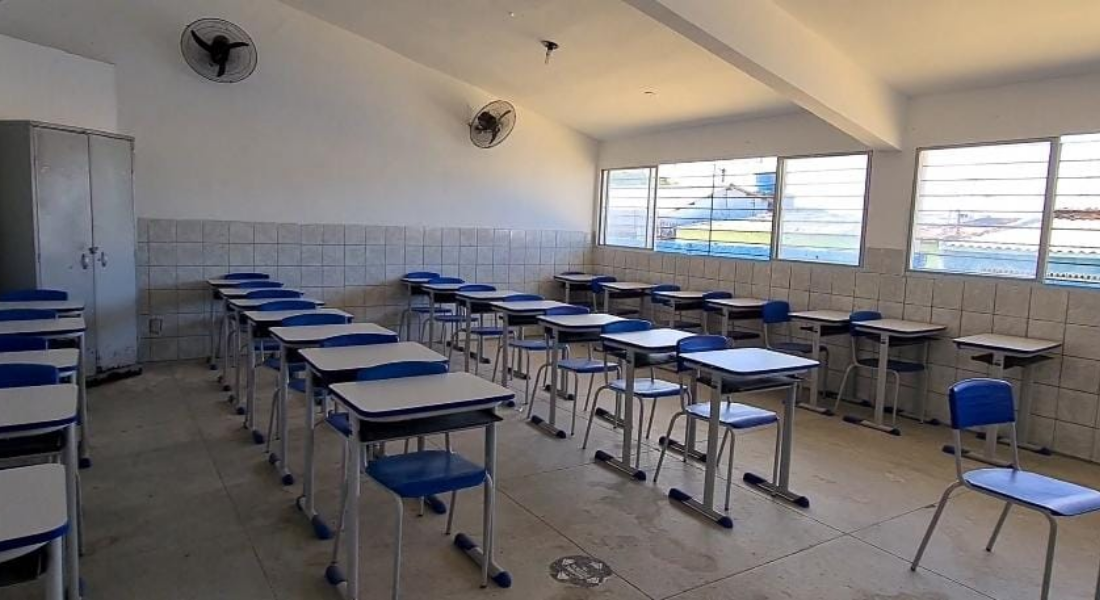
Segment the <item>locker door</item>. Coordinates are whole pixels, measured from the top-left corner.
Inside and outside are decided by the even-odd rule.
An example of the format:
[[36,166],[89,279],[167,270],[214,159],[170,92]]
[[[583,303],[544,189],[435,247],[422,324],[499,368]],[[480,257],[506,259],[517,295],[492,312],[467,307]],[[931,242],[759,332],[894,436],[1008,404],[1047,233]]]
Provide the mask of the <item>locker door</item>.
[[80,133],[36,127],[34,131],[34,155],[38,268],[38,287],[66,290],[74,298],[82,299],[86,305],[85,317],[88,327],[86,344],[88,365],[95,365],[95,304],[92,259],[88,251],[92,244],[88,137]]
[[129,140],[93,135],[89,135],[91,177],[91,194],[93,241],[98,250],[94,258],[96,309],[96,331],[97,367],[101,370],[137,364],[137,300],[135,263],[136,235],[132,173],[132,146]]

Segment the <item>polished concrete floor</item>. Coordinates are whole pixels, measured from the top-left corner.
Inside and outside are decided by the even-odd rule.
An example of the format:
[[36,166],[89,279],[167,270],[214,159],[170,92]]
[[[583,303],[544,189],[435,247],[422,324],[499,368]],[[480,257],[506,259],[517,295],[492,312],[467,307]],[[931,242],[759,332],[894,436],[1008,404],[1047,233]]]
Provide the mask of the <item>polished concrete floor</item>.
[[[938,449],[949,438],[947,429],[903,423],[904,436],[893,437],[807,412],[798,413],[792,487],[812,499],[806,511],[770,499],[743,484],[739,475],[746,469],[770,472],[773,430],[762,429],[738,437],[731,530],[723,530],[684,511],[665,496],[672,485],[701,491],[702,466],[670,456],[658,482],[634,482],[592,462],[593,449],[618,450],[618,434],[598,422],[589,449],[581,450],[582,416],[575,439],[559,440],[538,433],[515,410],[506,410],[499,438],[498,559],[514,576],[512,589],[480,589],[477,569],[443,537],[444,516],[417,517],[412,502],[406,508],[403,598],[515,598],[524,600],[606,598],[882,600],[1037,599],[1047,528],[1036,514],[1014,511],[993,554],[982,550],[1001,505],[972,493],[957,493],[918,573],[907,568],[939,494],[954,477],[953,461]],[[300,486],[284,487],[230,409],[211,372],[196,363],[152,364],[142,376],[91,390],[94,467],[83,473],[87,549],[82,563],[88,598],[118,600],[337,599],[322,577],[332,543],[317,540],[294,504]],[[1062,522],[1051,598],[1066,600],[1093,598],[1100,556],[1100,516]],[[391,500],[366,484],[362,504],[362,597],[389,597],[392,515]],[[581,587],[552,578],[550,565],[558,558],[585,554],[606,562],[615,573],[599,586]],[[332,521],[338,501],[339,446],[333,434],[319,429],[319,506]],[[1028,468],[1100,487],[1100,466],[1063,458],[1026,455]],[[480,533],[480,493],[472,491],[459,496],[456,530]],[[651,474],[656,461],[655,442],[678,402],[665,400],[641,461]],[[294,397],[291,466],[299,469],[304,415],[299,397]],[[481,433],[456,435],[455,448],[473,458],[482,457]],[[42,592],[30,585],[0,590],[0,599],[38,598]],[[761,396],[745,400],[777,408],[776,399]],[[273,377],[261,375],[262,390],[271,390]],[[570,405],[559,416],[568,423]]]

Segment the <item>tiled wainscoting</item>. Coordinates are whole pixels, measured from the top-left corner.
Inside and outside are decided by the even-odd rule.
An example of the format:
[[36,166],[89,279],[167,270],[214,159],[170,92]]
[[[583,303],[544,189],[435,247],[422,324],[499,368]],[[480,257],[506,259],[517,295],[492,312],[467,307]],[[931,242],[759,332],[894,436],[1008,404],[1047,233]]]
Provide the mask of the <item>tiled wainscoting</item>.
[[206,316],[210,296],[203,280],[231,271],[259,270],[334,307],[345,309],[357,318],[395,327],[406,301],[398,279],[408,271],[427,270],[519,291],[549,294],[557,293],[551,278],[557,272],[590,264],[591,242],[588,232],[572,231],[469,228],[432,228],[403,226],[311,224],[141,219],[138,224],[138,284],[142,359],[153,361],[198,358],[208,353]]
[[[793,309],[879,310],[888,317],[934,322],[949,327],[943,337],[931,345],[927,400],[930,414],[946,418],[946,389],[956,380],[988,374],[985,366],[970,359],[970,353],[957,351],[949,339],[961,335],[991,332],[1063,341],[1064,345],[1056,358],[1034,368],[1032,441],[1050,446],[1060,453],[1100,461],[1100,413],[1097,406],[1100,387],[1100,292],[986,278],[926,275],[906,272],[904,251],[889,249],[868,249],[864,268],[850,268],[775,261],[763,262],[697,257],[599,247],[595,248],[593,270],[627,280],[674,283],[686,289],[727,290],[743,296],[789,300]],[[828,389],[836,391],[850,355],[847,336],[828,339],[830,355]],[[913,406],[917,390],[915,376],[903,376],[902,407]],[[858,396],[872,398],[871,381],[865,377],[858,382]]]

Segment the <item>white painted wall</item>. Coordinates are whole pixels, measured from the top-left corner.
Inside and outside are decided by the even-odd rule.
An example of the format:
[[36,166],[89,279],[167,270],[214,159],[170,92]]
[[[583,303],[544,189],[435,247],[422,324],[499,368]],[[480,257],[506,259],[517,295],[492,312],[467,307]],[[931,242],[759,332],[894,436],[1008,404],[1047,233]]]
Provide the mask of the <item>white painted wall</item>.
[[[591,228],[594,201],[596,145],[591,139],[519,107],[517,129],[502,146],[486,152],[470,145],[466,124],[474,110],[493,98],[489,94],[406,59],[385,48],[273,0],[7,0],[0,5],[0,32],[116,64],[120,130],[137,137],[136,184],[138,215],[143,217],[454,226],[482,226],[584,230]],[[179,34],[194,18],[218,16],[238,23],[253,36],[259,50],[258,71],[242,84],[220,85],[203,80],[186,66],[179,53]]]
[[38,120],[112,132],[117,131],[117,108],[115,74],[113,65],[77,56],[55,49],[0,35],[0,119]]

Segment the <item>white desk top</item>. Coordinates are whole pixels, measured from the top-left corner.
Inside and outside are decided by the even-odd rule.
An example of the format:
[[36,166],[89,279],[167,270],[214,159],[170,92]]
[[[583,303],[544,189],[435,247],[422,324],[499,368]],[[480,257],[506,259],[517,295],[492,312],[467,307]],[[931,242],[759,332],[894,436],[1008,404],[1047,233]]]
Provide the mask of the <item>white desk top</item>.
[[857,321],[852,324],[858,330],[883,333],[893,336],[906,337],[917,337],[927,335],[945,330],[947,326],[929,323],[891,319],[876,319],[878,320]]
[[65,467],[59,464],[40,464],[31,466],[0,470],[0,541],[11,544],[16,548],[38,545],[60,537],[66,532],[68,525]]
[[0,302],[0,310],[21,309],[34,309],[53,310],[59,313],[65,313],[82,312],[85,308],[84,301],[72,300],[57,301],[53,300],[43,300],[41,301],[12,301]]
[[1017,355],[1031,356],[1045,353],[1062,346],[1061,342],[989,333],[967,336],[954,339],[954,343],[960,347],[976,348],[994,351],[1000,351]]
[[605,334],[600,336],[601,340],[608,346],[646,352],[668,352],[675,351],[680,340],[695,335],[691,333],[679,330],[667,328],[659,328],[642,331],[623,333]]
[[289,300],[296,300],[312,302],[321,307],[326,303],[317,299],[305,297],[297,298],[237,298],[229,301],[230,307],[235,310],[253,310],[262,305],[268,303]]
[[449,292],[454,292],[458,290],[458,288],[469,285],[474,285],[474,283],[444,283],[440,284],[424,284],[420,287],[426,291],[437,293],[442,292],[444,293]]
[[216,288],[223,287],[232,287],[247,281],[268,281],[271,279],[234,279],[214,278],[206,279],[206,283],[211,286]]
[[301,293],[301,290],[293,288],[282,287],[280,288],[226,288],[219,290],[219,294],[224,298],[228,299],[243,298],[249,293],[263,289],[276,289]]
[[795,374],[807,371],[818,367],[820,363],[811,359],[760,348],[741,348],[681,354],[680,357],[686,365],[712,370],[739,377],[760,377]]
[[350,323],[342,324],[284,327],[273,327],[269,330],[272,337],[283,343],[293,345],[319,343],[326,339],[347,334],[372,334],[397,335],[393,332],[374,323]]
[[843,324],[848,322],[850,317],[850,313],[840,311],[828,310],[809,310],[790,313],[789,317],[795,320],[808,321],[831,324]]
[[399,343],[327,348],[310,348],[301,350],[300,354],[313,370],[319,373],[327,373],[358,370],[391,363],[412,361],[419,362],[448,362],[446,357],[418,343],[412,342],[397,342]]
[[463,300],[480,301],[482,302],[498,300],[514,295],[523,294],[523,292],[508,290],[494,290],[496,291],[466,292],[460,292],[456,293],[456,298]]
[[601,284],[604,287],[613,291],[645,291],[654,288],[657,284],[641,282],[632,282],[628,281],[624,282],[619,281],[615,282],[605,282]]
[[674,300],[684,300],[688,301],[695,300],[702,300],[705,293],[704,291],[692,291],[681,290],[677,291],[654,291],[653,295]]
[[576,283],[582,283],[580,284],[590,283],[594,278],[599,277],[599,275],[593,274],[582,273],[580,274],[558,274],[554,276],[554,280],[561,282]]
[[620,317],[604,313],[592,313],[593,314],[539,316],[538,320],[540,324],[555,330],[570,332],[597,332],[606,324],[622,320]]
[[754,298],[717,298],[705,300],[707,305],[726,309],[742,310],[749,309],[757,309],[763,307],[768,301]]
[[491,408],[514,398],[513,391],[471,374],[463,372],[452,372],[443,374],[373,381],[335,384],[329,388],[341,403],[361,419],[371,421],[398,421]]
[[306,314],[320,313],[325,314],[336,314],[348,317],[352,316],[348,313],[338,309],[326,308],[321,309],[312,309],[277,311],[264,311],[260,310],[248,311],[241,313],[251,322],[259,324],[265,324],[278,323],[283,319],[288,317]]
[[419,278],[421,277],[414,278],[406,277],[402,277],[400,281],[403,283],[416,285],[428,283],[432,278]]
[[10,352],[0,352],[0,364],[26,363],[51,365],[61,370],[70,370],[75,368],[79,361],[79,350],[72,348],[61,348],[56,349]]
[[490,307],[496,311],[510,314],[511,315],[533,315],[542,314],[551,308],[571,306],[562,302],[547,300],[540,301],[529,301],[507,302],[498,301],[490,303]]
[[7,388],[0,389],[0,432],[11,432],[55,426],[60,427],[76,421],[78,390],[76,384],[68,384]]
[[7,335],[11,334],[18,335],[46,336],[82,333],[86,328],[84,317],[62,317],[55,319],[42,319],[15,321],[0,321],[0,335]]

